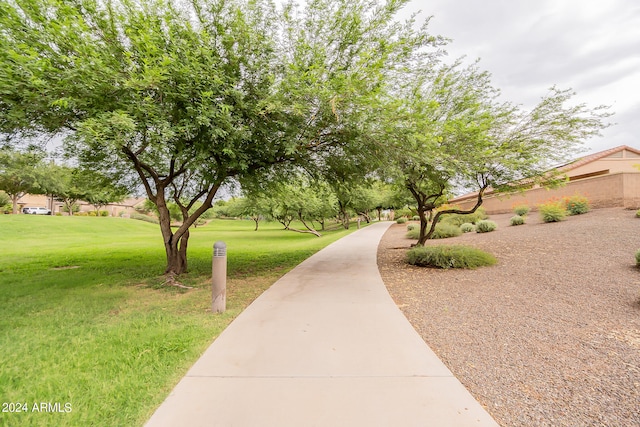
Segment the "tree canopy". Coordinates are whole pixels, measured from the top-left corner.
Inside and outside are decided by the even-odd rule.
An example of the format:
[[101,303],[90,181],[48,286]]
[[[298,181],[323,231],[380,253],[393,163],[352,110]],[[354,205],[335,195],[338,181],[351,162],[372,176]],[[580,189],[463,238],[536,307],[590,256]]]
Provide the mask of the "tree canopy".
[[[322,161],[322,152],[341,145],[367,130],[367,106],[384,85],[385,78],[408,61],[415,59],[422,48],[439,45],[440,41],[393,18],[407,1],[391,0],[381,5],[378,1],[317,0],[300,7],[290,2],[278,10],[271,1],[195,0],[188,1],[138,0],[14,0],[0,4],[0,131],[11,137],[42,133],[67,133],[66,148],[86,168],[97,170],[119,182],[132,180],[142,186],[150,200],[157,206],[167,257],[167,274],[176,275],[186,270],[189,227],[207,210],[221,185],[230,177],[239,179],[260,173],[272,166],[296,162],[310,168]],[[167,203],[169,199],[179,206],[183,215],[182,227],[172,231]]]

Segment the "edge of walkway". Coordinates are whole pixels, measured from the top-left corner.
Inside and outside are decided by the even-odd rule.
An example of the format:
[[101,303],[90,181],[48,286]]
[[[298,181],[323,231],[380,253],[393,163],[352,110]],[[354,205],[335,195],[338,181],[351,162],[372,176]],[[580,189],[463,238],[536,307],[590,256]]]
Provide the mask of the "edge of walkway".
[[147,422],[146,427],[181,426],[332,426],[494,426],[498,425],[429,348],[404,316],[391,298],[379,274],[376,255],[379,242],[391,223],[372,224],[333,243],[307,259],[276,282],[239,315],[208,348]]

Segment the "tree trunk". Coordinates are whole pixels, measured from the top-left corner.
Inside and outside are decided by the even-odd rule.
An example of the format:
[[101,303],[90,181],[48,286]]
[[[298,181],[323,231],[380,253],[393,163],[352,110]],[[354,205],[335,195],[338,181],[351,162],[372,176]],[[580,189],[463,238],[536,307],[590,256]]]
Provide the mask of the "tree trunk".
[[18,195],[11,195],[12,203],[12,212],[14,215],[18,213],[18,203],[17,205],[18,199],[21,197]]
[[418,246],[424,246],[426,240],[430,237],[432,233],[427,233],[428,221],[425,210],[419,207],[418,210],[418,214],[420,218],[420,232],[418,242],[415,244]]
[[162,209],[158,209],[161,231],[163,236],[166,254],[167,264],[165,275],[175,277],[187,271],[187,250],[189,235],[188,230],[178,237],[173,233],[170,225],[171,221],[169,212],[166,206]]

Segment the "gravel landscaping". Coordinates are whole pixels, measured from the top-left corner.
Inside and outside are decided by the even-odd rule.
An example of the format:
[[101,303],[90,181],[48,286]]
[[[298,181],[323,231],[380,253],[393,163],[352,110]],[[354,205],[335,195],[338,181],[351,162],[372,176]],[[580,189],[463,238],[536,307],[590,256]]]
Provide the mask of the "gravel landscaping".
[[488,251],[498,258],[498,265],[472,270],[442,270],[410,266],[404,262],[405,252],[414,241],[405,238],[406,224],[394,224],[383,237],[378,250],[378,265],[384,281],[393,298],[417,331],[455,375],[502,426],[640,426],[640,270],[635,265],[634,254],[640,247],[640,220],[634,217],[635,212],[618,208],[605,208],[570,217],[559,223],[541,223],[536,212],[530,212],[525,225],[509,226],[509,218],[514,214],[492,215],[499,228],[491,233],[469,233],[454,238],[428,241],[428,245],[465,244]]

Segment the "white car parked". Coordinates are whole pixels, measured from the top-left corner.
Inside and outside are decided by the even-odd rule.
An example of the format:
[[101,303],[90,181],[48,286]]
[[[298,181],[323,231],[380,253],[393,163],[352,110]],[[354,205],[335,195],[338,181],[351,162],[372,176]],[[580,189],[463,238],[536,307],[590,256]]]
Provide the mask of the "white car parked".
[[51,211],[49,209],[42,207],[26,207],[22,209],[23,214],[48,215],[51,215]]

